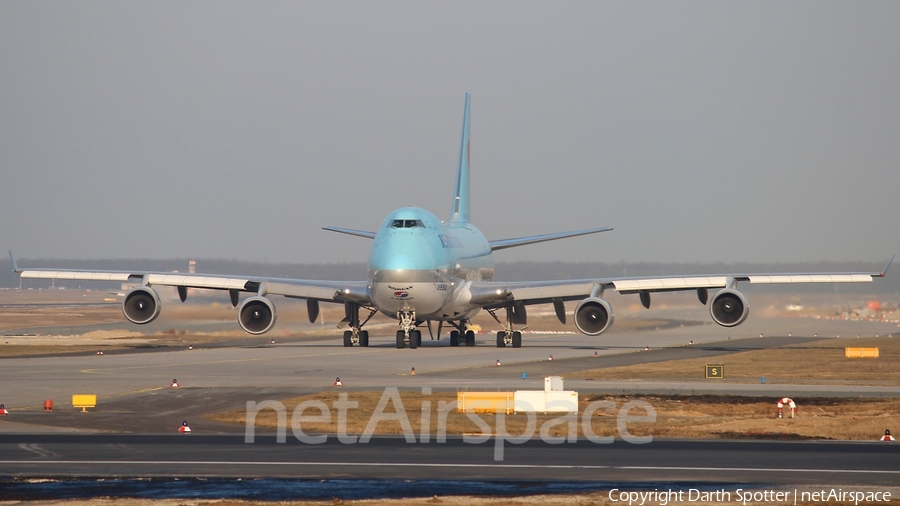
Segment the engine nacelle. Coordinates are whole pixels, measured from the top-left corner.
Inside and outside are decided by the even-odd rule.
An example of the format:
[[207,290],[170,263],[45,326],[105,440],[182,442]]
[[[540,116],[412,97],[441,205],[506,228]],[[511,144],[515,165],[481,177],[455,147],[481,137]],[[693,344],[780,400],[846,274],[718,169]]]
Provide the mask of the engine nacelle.
[[592,336],[598,335],[605,331],[613,322],[614,316],[613,311],[608,302],[600,298],[586,298],[578,304],[575,310],[575,322],[576,326],[582,333]]
[[144,286],[139,286],[133,288],[126,293],[122,306],[124,315],[131,322],[137,324],[146,324],[151,322],[159,315],[160,309],[160,300],[157,293],[151,288]]
[[241,304],[238,310],[238,320],[241,327],[248,333],[256,335],[262,334],[268,331],[274,326],[276,319],[276,313],[275,306],[265,297],[259,296],[255,296],[247,299]]
[[713,320],[718,324],[725,327],[731,327],[736,326],[745,321],[749,314],[749,305],[747,300],[742,293],[732,289],[722,289],[712,299],[710,306],[710,313]]

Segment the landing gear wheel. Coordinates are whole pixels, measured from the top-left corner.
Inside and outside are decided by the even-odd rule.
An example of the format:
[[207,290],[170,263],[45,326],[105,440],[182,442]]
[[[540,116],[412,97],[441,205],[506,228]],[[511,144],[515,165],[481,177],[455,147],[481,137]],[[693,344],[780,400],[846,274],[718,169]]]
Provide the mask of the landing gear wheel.
[[420,345],[421,339],[421,331],[415,330],[409,331],[409,345],[410,349],[416,349]]
[[405,332],[401,330],[398,330],[396,336],[396,345],[397,349],[403,349],[405,346]]
[[522,342],[522,333],[517,331],[512,333],[512,347],[515,348],[521,348]]
[[459,342],[460,335],[459,332],[454,330],[450,332],[450,346],[453,347],[458,347],[460,343]]
[[496,344],[498,348],[502,348],[505,347],[505,340],[506,332],[500,331],[501,332],[497,332],[496,340]]
[[465,345],[468,347],[474,347],[475,345],[475,337],[474,332],[470,330],[471,331],[466,331],[465,336]]
[[344,331],[343,336],[343,346],[346,347],[352,347],[352,331]]
[[369,341],[369,332],[367,331],[360,331],[359,341],[359,345],[362,347],[368,347]]

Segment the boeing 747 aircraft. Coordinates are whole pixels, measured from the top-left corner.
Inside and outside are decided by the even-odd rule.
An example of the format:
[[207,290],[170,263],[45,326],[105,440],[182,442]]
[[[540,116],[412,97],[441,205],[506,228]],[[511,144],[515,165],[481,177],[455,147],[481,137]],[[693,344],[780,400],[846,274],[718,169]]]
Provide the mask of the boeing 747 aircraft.
[[[643,306],[649,309],[652,292],[694,290],[702,304],[709,302],[711,318],[720,325],[731,328],[743,322],[750,312],[747,298],[737,290],[738,282],[763,283],[829,283],[868,282],[885,275],[890,261],[881,272],[859,273],[737,274],[511,282],[493,281],[493,252],[508,248],[613,230],[608,227],[489,241],[470,220],[469,164],[470,94],[466,93],[456,186],[449,219],[445,222],[424,209],[408,207],[395,210],[385,218],[377,232],[331,227],[324,229],[373,240],[368,259],[368,279],[355,282],[267,278],[220,275],[133,271],[98,271],[19,268],[10,252],[14,271],[27,278],[136,282],[140,284],[124,294],[123,309],[125,318],[138,325],[152,322],[160,313],[161,302],[154,286],[175,286],[183,303],[190,288],[228,290],[240,326],[250,334],[264,334],[276,324],[276,309],[270,297],[277,295],[306,300],[310,322],[317,321],[320,302],[344,304],[347,328],[342,339],[344,346],[369,346],[369,334],[363,327],[378,312],[397,320],[396,348],[421,346],[421,327],[437,322],[438,340],[444,325],[452,327],[449,346],[475,346],[475,333],[467,328],[471,317],[486,309],[504,328],[496,334],[496,347],[523,345],[520,329],[527,321],[526,306],[537,304],[553,304],[559,322],[566,323],[565,301],[579,301],[574,311],[575,326],[583,333],[592,336],[602,334],[613,322],[613,309],[603,297],[605,290],[638,295]],[[242,291],[253,295],[240,301]],[[504,322],[496,313],[505,312]],[[710,297],[709,289],[719,290]]]

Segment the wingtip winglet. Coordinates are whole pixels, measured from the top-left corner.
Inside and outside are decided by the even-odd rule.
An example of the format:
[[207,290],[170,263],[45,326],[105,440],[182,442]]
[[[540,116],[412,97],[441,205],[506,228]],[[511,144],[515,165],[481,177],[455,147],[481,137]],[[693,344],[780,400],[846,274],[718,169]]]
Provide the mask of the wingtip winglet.
[[17,263],[14,256],[12,251],[10,249],[9,251],[9,255],[13,270],[14,274],[15,273],[21,272],[18,268]]
[[892,256],[888,261],[884,268],[878,276],[879,277],[885,277],[886,274],[888,270],[896,255],[892,255]]

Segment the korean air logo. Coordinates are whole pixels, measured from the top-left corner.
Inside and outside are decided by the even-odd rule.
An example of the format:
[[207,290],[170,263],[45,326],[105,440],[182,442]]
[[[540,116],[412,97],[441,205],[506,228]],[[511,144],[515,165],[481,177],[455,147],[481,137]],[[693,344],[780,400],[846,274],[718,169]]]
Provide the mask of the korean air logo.
[[406,299],[409,297],[409,293],[405,291],[395,291],[393,294],[395,299]]

